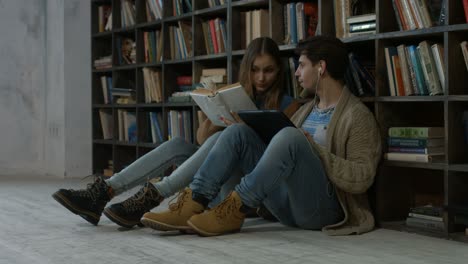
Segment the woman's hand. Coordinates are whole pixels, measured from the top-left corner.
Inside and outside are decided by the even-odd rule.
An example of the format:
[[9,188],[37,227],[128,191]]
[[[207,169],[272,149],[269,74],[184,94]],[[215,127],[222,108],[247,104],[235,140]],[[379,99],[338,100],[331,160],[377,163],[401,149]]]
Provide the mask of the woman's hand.
[[222,116],[220,119],[226,126],[229,126],[233,124],[240,123],[244,123],[243,121],[236,112],[232,112],[231,110],[231,114],[234,119],[235,120],[228,119]]

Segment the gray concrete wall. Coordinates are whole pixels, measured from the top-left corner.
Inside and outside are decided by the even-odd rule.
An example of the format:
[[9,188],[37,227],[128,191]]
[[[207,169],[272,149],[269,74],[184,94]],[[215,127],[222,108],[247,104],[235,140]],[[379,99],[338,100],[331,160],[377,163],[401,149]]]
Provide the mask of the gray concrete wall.
[[0,1],[0,19],[9,23],[0,23],[0,53],[3,57],[0,61],[0,132],[0,175],[32,175],[56,177],[81,176],[89,174],[91,170],[90,73],[90,1],[70,0],[28,0]]

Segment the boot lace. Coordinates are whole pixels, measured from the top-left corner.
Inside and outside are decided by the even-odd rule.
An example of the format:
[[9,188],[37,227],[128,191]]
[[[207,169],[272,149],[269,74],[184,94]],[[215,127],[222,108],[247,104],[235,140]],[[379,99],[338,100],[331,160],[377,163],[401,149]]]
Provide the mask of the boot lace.
[[141,189],[134,195],[128,199],[123,202],[122,205],[126,210],[131,212],[136,211],[142,209],[146,209],[146,207],[153,203],[159,203],[160,201],[160,197],[151,190],[149,185],[147,185],[151,183],[147,183],[146,186]]
[[[173,198],[169,201],[169,210],[173,211],[177,211],[178,209],[182,207],[183,204],[186,200],[187,195],[189,194],[189,190],[181,190],[178,195]],[[177,198],[177,201],[173,202],[176,198]]]
[[90,176],[94,176],[94,181],[93,183],[89,183],[87,184],[87,188],[84,190],[70,190],[74,195],[78,197],[90,199],[94,202],[96,202],[99,198],[101,194],[105,189],[106,184],[105,186],[104,180],[100,177],[96,175],[89,175],[82,179],[84,179],[90,177]]
[[220,221],[224,219],[227,219],[227,215],[228,216],[239,210],[234,198],[229,197],[229,198],[224,200],[223,202],[213,209],[215,213],[217,220]]

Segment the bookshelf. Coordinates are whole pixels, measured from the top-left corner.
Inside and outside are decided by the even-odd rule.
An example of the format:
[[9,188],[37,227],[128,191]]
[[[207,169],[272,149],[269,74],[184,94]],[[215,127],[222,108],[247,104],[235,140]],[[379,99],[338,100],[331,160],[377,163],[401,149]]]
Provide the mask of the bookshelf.
[[[162,18],[148,22],[146,16],[147,11],[146,0],[135,0],[135,25],[123,28],[121,22],[121,0],[92,0],[91,10],[92,18],[92,61],[104,56],[112,56],[112,67],[92,70],[93,173],[100,173],[111,164],[115,173],[160,144],[150,142],[151,134],[148,130],[148,112],[159,112],[163,118],[161,128],[164,140],[168,138],[168,114],[171,110],[188,111],[190,118],[190,133],[193,141],[198,123],[195,104],[191,102],[172,103],[167,100],[176,88],[176,77],[182,75],[189,75],[197,83],[201,70],[208,68],[227,68],[227,83],[236,83],[240,63],[245,49],[241,35],[242,13],[258,9],[268,9],[268,35],[276,41],[285,57],[293,56],[294,44],[285,44],[284,5],[300,1],[282,0],[226,0],[224,5],[210,7],[208,0],[191,0],[192,11],[173,16],[173,0],[163,0]],[[438,200],[444,207],[459,206],[468,207],[468,199],[464,192],[468,187],[468,147],[463,138],[462,112],[468,110],[468,76],[459,43],[468,39],[468,26],[464,17],[462,0],[446,0],[446,17],[445,24],[428,28],[400,31],[391,0],[362,0],[376,9],[376,33],[342,38],[351,50],[362,60],[375,65],[375,93],[362,97],[362,101],[373,111],[380,126],[385,152],[388,127],[394,126],[443,126],[445,130],[445,158],[438,163],[420,163],[382,160],[375,183],[369,192],[378,225],[385,228],[408,231],[466,241],[463,234],[464,228],[454,223],[454,214],[449,208],[444,214],[445,232],[435,233],[405,227],[404,222],[410,208],[428,197]],[[436,96],[390,96],[386,67],[384,47],[389,45],[416,44],[423,40],[435,41],[444,45],[444,58],[446,77],[445,94]],[[118,133],[118,110],[125,110],[135,114],[137,122],[136,129],[136,140],[131,142],[119,140],[115,136],[111,139],[104,139],[101,125],[100,112],[104,111],[110,115],[114,124],[112,128],[114,135]],[[169,27],[177,25],[180,20],[191,25],[191,45],[192,55],[181,59],[171,59]],[[226,29],[225,51],[208,55],[205,46],[202,23],[215,18],[223,18]],[[105,103],[101,83],[101,76],[111,77],[114,85],[132,86],[135,90],[135,102],[127,104]],[[145,103],[143,72],[145,66],[161,72],[162,102]],[[161,60],[145,63],[143,31],[161,31],[164,37]],[[334,1],[317,0],[319,21],[316,30],[321,34],[335,34]],[[127,65],[118,64],[118,38],[129,38],[136,42],[136,63]],[[109,6],[113,17],[111,30],[99,32],[99,6]]]
[[[374,96],[363,100],[374,112],[381,129],[384,152],[387,148],[388,128],[394,126],[440,126],[445,128],[445,157],[437,162],[423,163],[382,160],[374,186],[369,191],[377,222],[380,227],[457,240],[467,242],[463,225],[455,224],[455,212],[450,208],[458,206],[468,208],[468,197],[463,194],[468,185],[468,146],[464,139],[462,117],[463,111],[468,110],[468,106],[466,85],[468,76],[459,43],[468,39],[468,25],[465,20],[462,1],[458,0],[446,0],[446,19],[443,25],[419,29],[403,31],[399,29],[395,12],[391,0],[375,0],[375,7],[377,18],[376,34],[356,36],[343,39],[357,55],[375,62],[376,91]],[[385,47],[390,46],[417,44],[424,40],[440,43],[444,45],[445,82],[446,88],[443,95],[429,96],[390,96],[385,56]],[[445,230],[441,232],[434,232],[406,226],[405,220],[411,207],[423,205],[427,203],[433,203],[444,207],[444,220]]]
[[[92,83],[93,173],[102,174],[104,170],[111,168],[116,173],[132,162],[158,146],[161,142],[154,143],[148,122],[151,111],[163,116],[160,125],[163,141],[168,139],[170,132],[168,114],[172,111],[187,111],[189,118],[189,139],[194,142],[198,125],[197,114],[198,107],[192,102],[169,102],[169,98],[173,92],[178,91],[177,77],[182,76],[191,76],[193,84],[199,82],[202,70],[210,68],[226,68],[226,83],[230,84],[238,81],[239,68],[246,46],[241,42],[243,37],[238,29],[242,22],[243,13],[261,9],[267,10],[267,25],[265,35],[273,38],[280,46],[281,51],[285,58],[293,56],[294,45],[283,45],[284,35],[284,7],[287,3],[299,1],[265,0],[220,1],[196,0],[165,0],[153,1],[152,4],[162,3],[161,16],[149,21],[146,15],[154,8],[147,4],[147,0],[91,0],[91,22],[92,61],[103,59],[101,66],[91,65]],[[207,53],[205,38],[202,24],[218,18],[222,20],[225,26],[225,48],[216,53]],[[170,47],[175,45],[171,40],[171,27],[179,27],[181,22],[190,26],[189,31],[191,42],[186,44],[189,55],[175,58]],[[145,86],[144,67],[160,73],[161,94],[162,100],[147,102],[145,94]],[[159,57],[148,61],[145,54],[145,40],[147,32],[157,32],[162,35],[161,53]],[[119,137],[121,130],[120,126],[121,111],[136,118],[135,136],[132,140]],[[133,89],[134,100],[123,104],[111,100],[114,97],[103,89],[104,82],[107,87]],[[130,39],[136,51],[134,58],[135,62],[130,64],[122,63],[122,43]],[[134,17],[132,22],[122,3],[127,2],[134,6]],[[186,8],[189,2],[192,10],[174,15],[174,7],[180,7],[181,1]],[[102,116],[107,116],[106,122],[110,131],[104,135]],[[210,7],[210,2],[225,3]],[[111,22],[107,23],[109,13],[112,17]]]

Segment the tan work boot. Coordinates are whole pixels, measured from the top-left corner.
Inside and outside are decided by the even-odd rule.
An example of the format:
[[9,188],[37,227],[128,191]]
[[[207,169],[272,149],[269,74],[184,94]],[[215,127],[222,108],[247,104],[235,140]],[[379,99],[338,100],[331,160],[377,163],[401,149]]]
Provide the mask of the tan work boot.
[[237,192],[233,191],[222,203],[210,210],[203,213],[192,216],[187,222],[187,223],[194,231],[203,236],[215,236],[227,233],[239,232],[245,218],[245,214],[240,211],[242,204],[241,199]]
[[141,220],[142,224],[153,229],[163,231],[179,230],[183,231],[192,229],[187,225],[187,220],[194,215],[202,213],[205,209],[203,205],[199,203],[192,200],[192,190],[188,188],[184,189],[186,190],[180,192],[175,203],[170,203],[168,211],[156,213],[154,212],[149,212],[144,214]]

